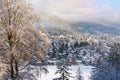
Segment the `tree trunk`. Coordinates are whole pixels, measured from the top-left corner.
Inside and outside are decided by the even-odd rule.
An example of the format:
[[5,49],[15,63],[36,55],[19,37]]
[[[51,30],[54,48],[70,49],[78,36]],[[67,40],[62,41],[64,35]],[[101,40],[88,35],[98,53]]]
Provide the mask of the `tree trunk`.
[[14,74],[15,74],[14,70],[13,59],[12,59],[10,63],[10,70],[11,68],[10,72],[11,78],[13,80],[15,80]]
[[15,72],[16,70],[15,78],[17,78],[19,74],[18,65],[18,64],[19,63],[15,62]]

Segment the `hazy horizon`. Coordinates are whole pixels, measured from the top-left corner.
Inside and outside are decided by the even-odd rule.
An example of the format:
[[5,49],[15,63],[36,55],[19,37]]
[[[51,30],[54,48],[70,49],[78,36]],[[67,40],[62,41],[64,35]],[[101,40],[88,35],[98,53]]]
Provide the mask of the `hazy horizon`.
[[71,1],[67,0],[32,0],[32,2],[37,11],[39,11],[41,13],[45,13],[55,15],[66,20],[77,21],[96,21],[103,20],[117,22],[119,23],[120,21],[119,22],[120,17],[119,12],[120,14],[120,0],[69,0]]

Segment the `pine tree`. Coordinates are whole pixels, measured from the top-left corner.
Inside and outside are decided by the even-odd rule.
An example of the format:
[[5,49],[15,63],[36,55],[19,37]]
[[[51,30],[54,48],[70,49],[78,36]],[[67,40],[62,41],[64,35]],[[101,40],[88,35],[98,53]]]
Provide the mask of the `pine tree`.
[[111,49],[106,59],[106,57],[104,58],[103,56],[103,59],[99,60],[99,61],[96,65],[95,67],[97,67],[93,69],[93,73],[91,79],[94,80],[120,80],[120,44],[114,44],[111,48]]
[[57,65],[58,70],[57,70],[55,74],[60,74],[61,75],[59,79],[60,80],[69,80],[70,77],[72,77],[70,71],[69,73],[70,67],[69,69],[70,66],[64,62],[66,61],[64,60],[62,60],[58,62]]

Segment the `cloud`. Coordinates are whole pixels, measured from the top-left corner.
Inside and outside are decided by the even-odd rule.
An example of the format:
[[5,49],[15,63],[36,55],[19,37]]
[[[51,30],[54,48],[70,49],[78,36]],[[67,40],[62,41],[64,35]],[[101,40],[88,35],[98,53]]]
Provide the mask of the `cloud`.
[[[119,21],[120,17],[119,12],[120,14],[120,11],[116,9],[112,8],[112,6],[107,3],[104,3],[100,4],[99,2],[100,0],[32,0],[32,2],[37,10],[41,12],[45,12],[47,13],[56,15],[61,17],[65,19],[72,20],[76,20],[81,21],[79,20],[83,21],[82,20],[86,21],[90,21],[94,20],[93,21],[97,19],[103,19],[110,20]],[[105,0],[102,0],[103,1]]]
[[94,4],[92,3],[96,0],[69,0],[71,1],[67,0],[32,0],[33,3],[35,7],[36,7],[40,10],[41,9],[45,9],[47,11],[54,11],[52,10],[57,11],[63,11],[73,9],[79,7],[90,7]]

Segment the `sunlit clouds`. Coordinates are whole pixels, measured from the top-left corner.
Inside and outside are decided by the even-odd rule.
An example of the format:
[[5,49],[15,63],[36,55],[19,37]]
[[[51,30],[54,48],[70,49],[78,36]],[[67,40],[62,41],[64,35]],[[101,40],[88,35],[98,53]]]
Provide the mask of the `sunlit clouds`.
[[[119,18],[120,20],[120,14],[119,16],[120,10],[120,6],[117,6],[117,9],[115,3],[119,4],[118,3],[119,1],[116,0],[116,3],[115,0],[108,0],[110,1],[106,0],[32,0],[32,2],[37,10],[40,12],[44,12],[49,14],[53,14],[60,17],[65,19],[74,21],[75,20],[79,21],[84,20],[93,21],[105,19],[108,20],[118,21]],[[114,3],[111,2],[114,1]]]

